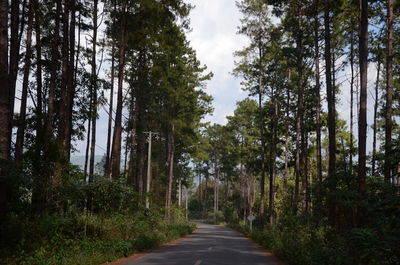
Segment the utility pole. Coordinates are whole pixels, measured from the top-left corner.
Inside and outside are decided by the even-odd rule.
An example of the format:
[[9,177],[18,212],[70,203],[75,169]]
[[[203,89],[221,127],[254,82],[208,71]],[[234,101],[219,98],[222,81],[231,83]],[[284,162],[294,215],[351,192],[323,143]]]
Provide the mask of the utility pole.
[[151,131],[143,133],[148,134],[148,159],[147,170],[146,189],[145,206],[148,210],[149,208],[149,196],[151,180],[151,157],[152,141],[152,137],[153,135],[157,135],[159,134]]

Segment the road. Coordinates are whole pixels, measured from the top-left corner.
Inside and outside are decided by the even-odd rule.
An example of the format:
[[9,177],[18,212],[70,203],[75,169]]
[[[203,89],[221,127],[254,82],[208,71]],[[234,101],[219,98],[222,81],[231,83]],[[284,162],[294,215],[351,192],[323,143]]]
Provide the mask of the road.
[[128,265],[279,265],[273,258],[268,257],[268,253],[260,248],[237,232],[229,228],[219,226],[204,224],[198,224],[198,231],[193,235],[176,244],[167,246],[145,255],[133,261],[131,261],[123,264]]

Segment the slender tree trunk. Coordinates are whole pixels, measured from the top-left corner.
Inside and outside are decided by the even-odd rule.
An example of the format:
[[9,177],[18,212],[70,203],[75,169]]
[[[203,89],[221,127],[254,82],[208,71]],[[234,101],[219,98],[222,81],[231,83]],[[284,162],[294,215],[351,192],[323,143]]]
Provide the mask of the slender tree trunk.
[[[62,55],[61,59],[62,63],[61,89],[61,93],[58,113],[59,117],[58,136],[58,143],[62,155],[60,163],[65,164],[68,156],[67,143],[68,138],[67,135],[67,130],[69,118],[68,119],[67,114],[69,107],[68,96],[69,92],[67,82],[68,84],[68,76],[70,71],[69,58],[69,7],[70,9],[69,2],[71,0],[64,0],[64,9],[62,13],[62,29],[63,35],[61,48],[62,50]],[[57,176],[56,178],[60,179],[61,169],[62,165],[57,165]]]
[[[0,131],[0,159],[9,160],[10,149],[9,149],[11,140],[10,137],[11,124],[9,119],[11,110],[10,101],[9,79],[8,70],[9,65],[8,58],[8,0],[0,0],[0,84],[2,84],[0,87],[0,128],[2,128]],[[7,206],[7,188],[4,182],[0,182],[0,223],[2,222]],[[0,167],[0,174],[4,175],[4,169]]]
[[376,174],[375,173],[376,165],[376,152],[377,124],[378,107],[379,99],[378,100],[379,94],[379,87],[380,75],[380,71],[381,65],[380,58],[378,58],[378,62],[377,73],[375,91],[375,95],[374,114],[373,133],[373,149],[372,154],[372,175]]
[[277,121],[278,113],[278,107],[275,92],[273,88],[271,88],[271,99],[273,103],[273,115],[271,127],[273,132],[270,159],[270,167],[269,190],[269,223],[272,224],[275,222],[276,215],[275,210],[275,205],[274,201],[275,197],[275,188],[276,168],[276,164],[277,142],[277,133],[278,119]]
[[126,19],[127,5],[127,1],[125,0],[122,5],[122,19],[121,32],[119,44],[120,44],[119,51],[119,58],[118,85],[117,104],[113,137],[112,153],[111,166],[111,173],[112,179],[118,179],[120,174],[121,154],[121,140],[122,128],[121,123],[122,123],[123,93],[124,72],[125,64],[125,58],[126,26]]
[[[265,225],[264,224],[264,217],[265,205],[264,207],[265,199],[265,178],[266,180],[265,159],[266,150],[265,143],[265,139],[264,116],[262,103],[263,83],[262,77],[263,79],[262,72],[262,63],[263,53],[262,49],[261,36],[259,36],[258,51],[259,60],[258,65],[260,73],[258,83],[258,98],[259,116],[259,120],[261,147],[262,148],[261,153],[261,167],[260,196],[259,215],[261,218],[261,226]],[[261,25],[261,18],[259,18],[259,22]]]
[[[111,77],[110,84],[111,82],[110,92],[110,96],[109,113],[108,122],[107,143],[106,155],[105,170],[105,177],[108,178],[110,177],[111,165],[111,153],[110,155],[111,148],[112,128],[113,114],[114,92],[115,67],[115,56],[116,54],[115,39],[111,39],[112,44],[111,55]],[[114,2],[113,12],[115,13],[117,10],[116,6],[116,2]]]
[[41,171],[43,167],[43,160],[42,153],[44,140],[43,133],[43,98],[42,75],[42,60],[41,62],[42,54],[41,31],[41,17],[42,15],[40,11],[38,0],[33,0],[34,7],[35,13],[35,23],[36,53],[36,98],[37,103],[36,108],[36,120],[35,131],[36,129],[35,146],[36,160],[33,164],[33,169],[35,177],[32,190],[32,206],[34,212],[40,213],[41,207],[44,203],[44,199],[42,195],[46,193],[42,191],[46,190],[45,189],[45,183],[42,177],[43,173]]
[[33,1],[31,0],[29,1],[28,22],[26,44],[25,60],[24,61],[25,65],[24,66],[24,74],[22,88],[21,103],[19,119],[18,124],[17,136],[15,150],[15,158],[16,162],[22,161],[25,130],[27,101],[29,80],[31,62],[32,50],[31,44],[32,42],[33,20],[34,16],[34,8]]
[[[304,141],[305,143],[304,134],[304,98],[303,75],[303,55],[302,22],[302,18],[299,14],[298,20],[298,32],[296,37],[297,55],[297,69],[298,73],[297,88],[298,97],[297,98],[296,128],[296,150],[295,173],[295,195],[293,209],[294,213],[297,213],[298,208],[298,204],[300,200],[299,196],[300,190],[300,179],[303,183],[305,178],[304,171],[304,158],[305,150]],[[298,6],[299,13],[300,15],[302,9]]]
[[98,0],[93,0],[93,31],[92,46],[91,79],[91,84],[93,96],[92,97],[92,105],[90,106],[92,110],[91,114],[92,126],[91,144],[89,174],[89,182],[93,182],[94,173],[95,159],[96,136],[97,114],[97,66],[96,62],[97,46],[97,31],[98,27],[97,22],[98,4]]
[[[85,181],[87,181],[88,168],[89,162],[89,158],[90,144],[91,126],[91,108],[89,111],[88,127],[86,139],[86,143],[85,158],[84,169],[84,173]],[[91,103],[92,99],[90,99],[90,105],[93,104]]]
[[366,142],[367,134],[366,136],[367,128],[367,81],[368,59],[368,0],[360,0],[360,35],[359,39],[360,83],[360,100],[359,123],[359,151],[359,162],[358,171],[359,193],[362,195],[364,195],[366,191]]
[[131,132],[132,131],[128,130],[126,132],[125,142],[124,159],[124,165],[123,174],[126,179],[127,175],[127,164],[129,152],[131,149],[131,140],[130,142],[131,136]]
[[326,73],[326,87],[327,91],[328,111],[328,121],[329,143],[329,157],[328,176],[333,179],[333,174],[335,174],[336,166],[336,147],[335,110],[334,88],[332,86],[332,67],[331,44],[331,40],[330,17],[330,10],[331,0],[325,0],[325,51]]
[[288,159],[289,151],[289,134],[290,114],[290,92],[291,74],[291,70],[289,69],[288,75],[288,79],[289,85],[286,90],[287,97],[286,106],[286,114],[285,143],[285,150],[284,154],[285,158],[285,164],[284,177],[283,182],[284,180],[283,186],[285,194],[287,191],[287,186],[289,174],[289,157]]
[[350,176],[352,176],[353,168],[353,156],[354,142],[353,123],[353,119],[354,93],[354,79],[355,75],[354,74],[354,30],[352,29],[351,33],[351,37],[350,42],[351,40],[350,47],[350,67],[351,71],[350,90],[350,153],[349,160]]
[[387,58],[386,63],[386,100],[385,123],[385,154],[384,173],[384,177],[386,182],[390,182],[392,174],[392,165],[390,156],[392,148],[392,129],[393,125],[392,116],[393,80],[393,28],[394,12],[393,10],[394,0],[387,0],[387,47],[386,54]]
[[322,167],[321,144],[321,104],[320,89],[321,91],[320,84],[320,66],[319,61],[320,57],[319,46],[319,21],[318,17],[319,11],[319,0],[314,0],[315,7],[314,30],[314,40],[315,56],[314,60],[315,68],[315,93],[316,115],[316,145],[317,151],[316,149],[317,157],[317,178],[320,184],[322,183]]
[[[138,79],[139,83],[137,95],[138,121],[138,127],[137,131],[138,135],[138,148],[139,156],[137,172],[137,188],[140,195],[142,195],[144,191],[145,167],[146,149],[145,151],[146,143],[146,136],[144,132],[147,126],[147,118],[146,105],[147,101],[145,89],[144,85],[145,81],[145,76],[146,72],[144,68],[146,60],[146,51],[141,49],[139,56]],[[165,134],[168,135],[168,131],[169,130],[165,129]],[[165,148],[168,150],[168,147]]]
[[51,165],[52,158],[50,154],[51,150],[50,146],[54,137],[53,134],[53,124],[55,112],[55,103],[58,71],[59,53],[58,48],[60,44],[60,22],[61,4],[61,0],[57,0],[56,4],[55,25],[51,51],[52,62],[51,67],[49,90],[48,94],[47,113],[45,129],[46,130],[45,137],[46,141],[44,151],[45,149],[45,162],[44,164],[48,166],[44,175],[43,186],[44,186],[46,190],[43,196],[43,207],[46,208],[47,198],[48,200],[47,187],[53,173],[53,169]]
[[110,155],[111,143],[112,129],[113,111],[114,91],[114,87],[115,67],[115,42],[116,41],[112,40],[111,62],[111,82],[110,95],[109,114],[108,121],[107,142],[106,156],[105,169],[105,177],[109,179],[110,173]]
[[[9,43],[10,41],[9,68],[9,87],[9,96],[7,96],[9,103],[10,108],[9,117],[9,123],[12,124],[13,120],[15,99],[16,85],[17,78],[20,53],[20,44],[19,39],[20,27],[20,0],[11,0],[10,17],[11,22],[10,25],[10,36]],[[10,140],[12,137],[12,128],[8,131]],[[12,148],[11,147],[11,139],[8,143],[9,145],[8,149]],[[5,29],[8,29],[8,25],[6,25]],[[21,32],[24,30],[21,28]]]
[[66,153],[66,161],[70,162],[71,148],[72,135],[73,127],[73,112],[74,106],[75,88],[76,84],[75,75],[77,68],[75,68],[75,51],[76,45],[75,40],[76,18],[76,0],[70,0],[70,9],[71,17],[69,33],[70,34],[69,39],[69,65],[68,69],[69,69],[68,75],[67,86],[68,93],[67,97],[67,110],[66,114],[68,121],[65,132],[66,136],[66,147],[65,145]]
[[40,21],[41,17],[41,12],[40,12],[38,0],[34,0],[35,12],[35,26],[36,48],[36,78],[37,84],[36,88],[37,98],[37,111],[36,109],[38,120],[36,129],[37,139],[41,139],[37,135],[41,135],[42,125],[43,99],[42,90],[43,90],[42,85],[42,60],[41,62],[42,54],[41,31],[41,25]]
[[[134,170],[134,168],[136,160],[136,140],[137,134],[136,130],[137,126],[137,119],[135,111],[134,103],[132,101],[131,105],[132,104],[130,112],[131,112],[130,117],[130,131],[131,129],[130,135],[131,133],[130,140],[130,152],[128,170],[127,177],[128,183],[133,185],[135,181]],[[132,92],[132,99],[133,97],[134,96]]]
[[[264,123],[264,118],[262,108],[263,110],[262,101],[262,86],[263,88],[262,80],[262,76],[260,76],[259,79],[259,90],[258,97],[259,117],[260,121],[259,122],[260,129],[261,147],[262,148],[261,153],[261,167],[260,198],[259,215],[262,219],[263,221],[264,215],[264,211],[265,205],[264,207],[265,199],[265,181],[266,177],[265,166],[265,141],[264,136],[265,132]],[[262,53],[261,48],[259,48],[260,68],[261,71],[261,67]]]
[[303,181],[305,196],[305,210],[304,208],[305,213],[308,213],[310,210],[311,195],[310,192],[310,183],[308,171],[309,165],[309,150],[308,141],[309,137],[308,132],[305,132],[304,134],[305,152],[303,156],[304,156],[304,181]]
[[74,85],[75,87],[77,83],[78,65],[80,57],[80,52],[81,44],[80,46],[81,38],[81,30],[82,18],[81,20],[82,13],[81,9],[79,9],[78,22],[78,26],[77,43],[77,47],[75,59],[75,63],[74,70],[75,68],[74,75]]
[[[330,12],[331,8],[331,0],[325,0],[324,20],[325,28],[325,59],[326,87],[327,92],[328,114],[328,156],[329,154],[328,163],[328,177],[330,180],[334,180],[335,178],[334,174],[336,173],[336,123],[335,116],[336,114],[334,92],[334,88],[332,84],[332,67],[331,44]],[[329,213],[329,217],[332,223],[336,224],[336,210],[335,203],[332,198],[328,203]],[[336,184],[335,181],[332,181],[330,191],[334,192],[336,188]]]
[[168,176],[167,182],[166,193],[165,214],[166,220],[170,220],[171,216],[172,196],[173,173],[174,164],[175,142],[175,128],[173,124],[172,127],[168,135],[168,170],[167,176]]

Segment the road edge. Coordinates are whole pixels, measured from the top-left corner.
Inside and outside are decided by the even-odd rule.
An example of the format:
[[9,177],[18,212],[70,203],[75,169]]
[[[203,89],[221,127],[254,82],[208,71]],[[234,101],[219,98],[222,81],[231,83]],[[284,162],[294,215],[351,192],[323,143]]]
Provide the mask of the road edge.
[[196,227],[193,232],[189,234],[169,242],[163,244],[157,247],[147,250],[143,252],[139,252],[127,257],[121,258],[117,260],[111,262],[107,262],[100,265],[123,265],[129,262],[135,261],[136,260],[153,252],[166,247],[177,244],[186,239],[191,237],[198,232],[199,229],[196,224]]
[[250,237],[247,235],[230,227],[226,226],[227,227],[240,234],[254,245],[266,256],[272,260],[277,264],[275,265],[288,265],[285,263],[281,260],[272,252],[267,249],[261,245],[259,244]]

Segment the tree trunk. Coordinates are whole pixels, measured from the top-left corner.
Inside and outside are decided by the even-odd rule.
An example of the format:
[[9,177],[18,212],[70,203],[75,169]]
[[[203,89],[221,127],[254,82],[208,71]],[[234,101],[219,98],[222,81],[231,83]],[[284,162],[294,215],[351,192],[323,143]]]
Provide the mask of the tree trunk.
[[76,70],[75,65],[75,51],[76,45],[75,40],[76,18],[76,7],[75,0],[70,0],[70,9],[71,17],[69,33],[70,34],[69,39],[70,43],[69,44],[69,68],[67,84],[68,95],[67,102],[67,110],[66,114],[68,121],[65,132],[66,136],[66,147],[65,145],[66,153],[66,161],[70,162],[71,148],[72,135],[73,127],[73,113],[75,93],[75,88],[76,84],[75,75]]
[[27,99],[28,91],[29,79],[31,62],[32,50],[31,44],[32,42],[33,20],[34,16],[34,8],[33,1],[29,0],[28,23],[26,41],[26,49],[24,65],[24,74],[22,88],[21,103],[19,119],[18,124],[17,136],[15,150],[15,158],[16,162],[20,162],[22,160],[23,152],[24,139],[25,131]]
[[353,123],[353,118],[354,92],[354,41],[354,31],[353,28],[351,32],[350,55],[350,67],[351,71],[350,90],[350,147],[349,164],[349,168],[350,176],[352,176],[353,168],[353,154],[354,144]]
[[90,106],[92,110],[90,117],[92,121],[91,150],[90,154],[89,177],[89,183],[93,182],[94,173],[95,159],[96,136],[97,114],[97,66],[96,62],[97,44],[97,31],[98,27],[97,22],[98,4],[98,0],[93,0],[93,29],[92,46],[91,79],[91,88],[93,94],[92,99],[92,105]]
[[284,154],[285,166],[283,184],[284,191],[286,194],[287,190],[287,186],[289,174],[289,160],[288,156],[289,150],[289,134],[290,114],[290,90],[291,76],[291,72],[289,68],[288,77],[288,81],[289,85],[286,90],[287,97],[286,106],[286,115],[285,142],[285,149]]
[[115,42],[116,41],[112,40],[111,62],[111,81],[110,96],[108,124],[107,137],[106,161],[105,164],[105,177],[108,178],[110,177],[110,157],[111,141],[112,131],[113,111],[114,91],[114,87],[115,67]]
[[368,55],[368,0],[361,0],[360,11],[360,34],[359,39],[360,83],[360,99],[359,122],[359,148],[358,152],[359,158],[358,174],[359,190],[360,195],[364,195],[366,191],[366,142],[367,134],[366,136],[367,128],[367,85]]
[[[380,75],[380,70],[381,64],[380,59],[378,54],[378,62],[377,73],[375,91],[375,95],[374,114],[373,133],[373,141],[372,160],[372,175],[375,175],[376,163],[376,152],[377,124],[377,115],[379,99],[378,100],[379,94],[379,90],[378,92],[379,87]],[[379,48],[378,46],[378,50],[379,52]]]
[[[299,15],[298,20],[298,32],[296,37],[297,55],[297,68],[298,74],[297,87],[297,91],[298,95],[296,119],[296,150],[295,173],[295,194],[293,209],[294,213],[297,213],[298,205],[300,199],[299,196],[299,182],[305,178],[304,173],[304,156],[305,152],[304,141],[305,141],[304,136],[304,98],[303,75],[303,52],[302,19],[301,15]],[[299,14],[301,14],[301,10],[299,6]]]
[[333,179],[333,174],[335,174],[336,166],[336,132],[335,123],[336,125],[335,116],[335,106],[334,89],[332,86],[332,72],[331,41],[330,16],[330,10],[331,0],[325,0],[325,13],[324,17],[325,29],[325,46],[326,80],[326,84],[328,107],[328,122],[329,144],[329,154],[328,177]]
[[[9,42],[10,40],[9,69],[9,96],[7,96],[9,103],[10,108],[9,117],[9,122],[12,127],[13,120],[15,99],[16,85],[18,70],[19,63],[20,49],[19,35],[20,31],[19,24],[20,26],[20,0],[12,0],[11,3],[11,13],[10,20],[11,18],[10,29],[10,37]],[[12,128],[8,131],[10,140],[12,137]],[[12,148],[11,147],[11,139],[8,143],[9,145],[8,149]],[[6,25],[5,29],[8,29],[8,25]],[[24,30],[21,28],[21,32]]]
[[[91,129],[91,121],[92,121],[90,117],[91,117],[91,110],[90,108],[89,113],[88,126],[86,140],[85,160],[84,167],[84,173],[85,181],[87,181],[88,168],[89,162],[90,141]],[[90,97],[90,107],[92,103],[91,104],[92,99]]]
[[41,29],[41,19],[42,15],[40,11],[38,0],[33,0],[34,7],[35,13],[35,26],[36,48],[36,98],[37,103],[36,108],[36,124],[35,128],[36,132],[35,143],[35,154],[37,159],[33,165],[33,169],[35,177],[32,190],[32,203],[33,211],[39,213],[43,207],[45,200],[43,196],[45,193],[45,184],[42,171],[43,165],[43,158],[42,153],[44,140],[43,133],[43,103],[42,70],[42,64],[41,60],[42,56]]
[[[133,101],[131,104],[132,104],[130,112],[130,128],[131,132],[129,133],[131,134],[130,139],[130,152],[128,169],[127,178],[127,182],[132,185],[133,185],[135,181],[134,170],[136,159],[136,140],[137,134],[136,130],[137,126],[135,109],[133,105],[134,105]],[[132,92],[132,96],[133,98],[133,94]]]
[[67,142],[68,139],[67,130],[69,122],[68,113],[69,105],[68,96],[69,92],[67,83],[70,70],[69,59],[69,8],[70,10],[69,1],[71,0],[64,0],[64,9],[62,13],[62,30],[63,34],[62,43],[61,50],[62,48],[62,55],[61,59],[62,63],[61,88],[61,92],[58,115],[59,115],[58,137],[57,141],[60,149],[61,157],[61,164],[57,164],[57,174],[56,178],[61,178],[61,171],[64,164],[70,161],[66,161],[68,157]]
[[113,141],[111,158],[111,175],[113,180],[118,179],[120,174],[121,150],[121,146],[122,128],[121,123],[122,123],[123,93],[124,72],[125,64],[125,58],[126,26],[126,19],[127,5],[127,1],[125,0],[122,5],[122,19],[121,32],[119,44],[119,58],[118,85],[117,104],[113,137]]
[[[262,48],[261,37],[260,35],[260,40],[258,44],[259,67],[258,88],[258,98],[259,116],[259,120],[261,148],[261,171],[260,192],[260,196],[259,215],[261,219],[261,226],[265,225],[264,224],[264,217],[265,205],[264,207],[265,199],[265,181],[266,177],[265,166],[265,152],[266,154],[265,139],[264,116],[262,102],[263,84],[262,77],[263,79],[262,72],[262,63],[263,53]],[[259,23],[261,23],[261,18],[259,18]]]
[[[0,128],[2,128],[0,131],[0,159],[8,160],[9,158],[10,149],[9,149],[11,140],[10,137],[11,126],[9,117],[10,117],[11,108],[10,104],[9,78],[8,71],[9,64],[8,63],[8,0],[0,0],[0,84],[2,84],[0,87]],[[7,206],[7,188],[4,182],[0,182],[0,223],[2,222]],[[0,168],[0,174],[4,174],[4,169]]]
[[[265,147],[264,130],[265,132],[264,125],[264,120],[262,108],[262,78],[260,75],[259,80],[259,88],[258,103],[260,120],[259,122],[261,138],[261,172],[260,193],[260,202],[259,215],[262,220],[262,224],[263,224],[264,212],[265,190],[265,181],[266,177],[265,166]],[[261,59],[261,48],[260,50],[260,61]]]
[[393,125],[392,116],[393,81],[393,28],[394,12],[393,10],[394,0],[387,0],[387,47],[386,54],[387,52],[386,69],[386,99],[385,122],[385,154],[384,173],[384,177],[386,182],[390,182],[392,174],[392,165],[390,156],[392,147],[392,129]]
[[[41,134],[42,128],[42,114],[43,110],[42,79],[42,60],[41,62],[42,54],[41,31],[41,25],[40,21],[41,17],[41,12],[40,12],[38,0],[34,0],[35,18],[35,26],[36,48],[36,78],[37,84],[36,88],[37,98],[37,110],[36,108],[37,121],[36,132],[37,138],[36,140],[40,139],[39,135]],[[38,146],[38,141],[37,144]]]
[[315,93],[316,115],[316,145],[317,151],[316,149],[317,157],[317,178],[320,185],[322,182],[322,167],[321,144],[321,107],[320,84],[320,68],[319,61],[320,57],[319,48],[319,21],[318,17],[319,11],[319,1],[315,0],[314,4],[315,4],[314,32],[314,40],[315,56],[314,60],[315,66]]
[[[336,188],[335,178],[334,174],[336,173],[336,123],[335,116],[336,114],[334,92],[334,88],[332,85],[332,67],[331,44],[331,35],[330,20],[331,0],[325,0],[324,20],[325,32],[325,59],[326,87],[327,94],[328,112],[328,142],[329,140],[328,149],[328,178],[332,181],[330,187],[330,192],[334,192]],[[335,201],[331,198],[328,202],[329,214],[329,218],[332,224],[336,224],[336,212]]]
[[168,170],[167,177],[168,175],[166,191],[165,210],[165,216],[167,220],[170,220],[171,216],[172,198],[172,194],[173,174],[174,164],[175,142],[175,128],[173,124],[172,127],[168,135]]
[[271,99],[273,103],[273,114],[272,123],[271,125],[273,133],[272,140],[272,144],[270,158],[270,167],[269,190],[269,223],[271,224],[275,223],[275,219],[276,215],[275,210],[275,205],[274,201],[275,197],[275,188],[276,168],[276,164],[277,142],[277,133],[278,119],[277,121],[278,115],[278,107],[275,92],[273,88],[271,88]]

